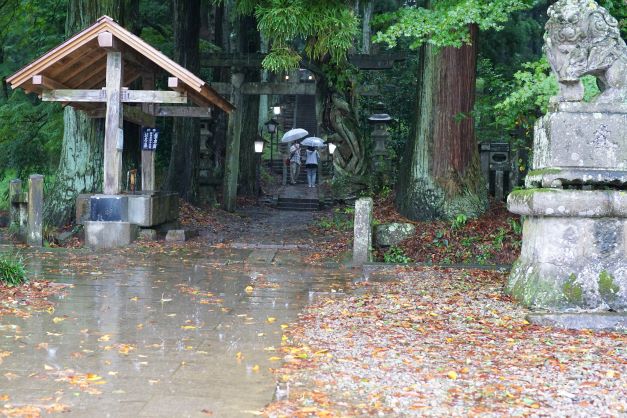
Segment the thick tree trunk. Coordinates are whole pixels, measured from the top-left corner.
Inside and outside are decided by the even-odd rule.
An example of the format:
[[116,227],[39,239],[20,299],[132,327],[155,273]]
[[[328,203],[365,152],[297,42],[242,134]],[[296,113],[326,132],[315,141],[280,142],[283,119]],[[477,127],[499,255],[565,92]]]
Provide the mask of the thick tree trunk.
[[414,130],[407,146],[399,176],[397,207],[403,215],[415,220],[450,219],[461,213],[471,216],[477,216],[483,212],[487,205],[486,191],[482,181],[473,121],[470,116],[474,103],[476,64],[476,27],[471,28],[473,43],[458,49],[448,48],[438,51],[429,45],[424,46],[421,52],[421,62],[418,86],[418,98]]
[[[64,112],[64,131],[61,155],[54,182],[47,190],[44,213],[46,222],[53,225],[63,225],[72,219],[76,196],[81,193],[94,193],[102,190],[103,174],[102,170],[103,154],[104,120],[87,118],[81,111],[75,110],[71,107],[67,107]],[[114,18],[121,18],[121,0],[69,0],[68,5],[68,11],[66,21],[66,35],[70,36],[92,24],[101,16],[105,14]]]
[[[196,204],[198,197],[198,179],[200,127],[197,119],[191,118],[175,118],[173,123],[171,155],[165,188],[170,191],[178,192],[182,199]],[[200,67],[199,46],[200,14],[200,0],[176,0],[173,2],[174,16],[175,60],[193,73],[197,73]]]
[[319,115],[318,120],[322,121],[323,130],[332,134],[327,138],[338,146],[334,154],[333,159],[335,174],[335,178],[343,178],[353,185],[353,189],[365,188],[366,182],[362,179],[367,169],[363,134],[359,128],[358,121],[353,107],[352,89],[340,92],[330,87],[328,81],[323,77],[319,75],[317,82],[316,110]]
[[[259,134],[258,128],[259,124],[259,109],[260,95],[244,95],[242,126],[240,148],[240,156],[238,190],[238,194],[243,195],[254,196],[256,189],[256,173],[257,157],[254,152],[254,142]],[[240,52],[246,54],[259,52],[260,48],[260,37],[254,17],[244,16],[240,18],[238,38]],[[247,69],[245,72],[245,80],[248,82],[257,82],[261,80],[259,69]]]

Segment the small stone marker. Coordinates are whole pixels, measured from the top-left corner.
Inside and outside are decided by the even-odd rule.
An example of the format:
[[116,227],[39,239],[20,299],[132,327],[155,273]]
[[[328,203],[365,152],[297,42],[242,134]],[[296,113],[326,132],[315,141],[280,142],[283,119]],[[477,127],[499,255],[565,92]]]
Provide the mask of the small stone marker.
[[197,232],[188,230],[180,229],[172,229],[167,232],[165,240],[171,242],[183,242],[197,235]]
[[155,241],[157,238],[157,232],[155,229],[149,228],[143,228],[139,230],[138,240],[151,241]]
[[44,175],[34,174],[29,177],[28,204],[27,243],[31,246],[43,246],[43,197]]
[[371,260],[372,229],[371,225],[372,221],[373,202],[372,198],[359,198],[355,204],[354,227],[353,260],[353,266],[358,267]]

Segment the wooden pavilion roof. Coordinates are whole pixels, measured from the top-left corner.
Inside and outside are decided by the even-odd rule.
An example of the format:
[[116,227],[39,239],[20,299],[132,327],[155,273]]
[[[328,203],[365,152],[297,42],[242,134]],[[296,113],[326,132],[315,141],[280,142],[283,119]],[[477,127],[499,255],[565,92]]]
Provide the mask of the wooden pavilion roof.
[[[201,107],[216,106],[227,112],[234,110],[234,106],[219,94],[204,81],[154,48],[137,36],[125,29],[108,16],[102,16],[96,23],[75,35],[8,78],[7,81],[13,89],[20,87],[28,92],[41,94],[44,89],[96,89],[104,87],[106,83],[106,60],[107,50],[99,46],[98,39],[99,35],[106,32],[112,34],[123,54],[124,64],[123,86],[127,86],[146,73],[154,73],[158,68],[181,81],[175,86],[179,90],[184,91],[192,102]],[[33,76],[42,76],[47,82],[37,84],[33,83]]]

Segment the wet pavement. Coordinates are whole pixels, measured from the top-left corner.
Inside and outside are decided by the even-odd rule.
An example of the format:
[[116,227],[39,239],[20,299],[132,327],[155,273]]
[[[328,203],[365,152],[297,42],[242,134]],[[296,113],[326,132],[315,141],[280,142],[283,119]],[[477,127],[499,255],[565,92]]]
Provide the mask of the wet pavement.
[[[355,278],[355,273],[337,266],[330,268],[311,267],[301,263],[302,252],[257,243],[253,248],[197,248],[191,251],[175,247],[157,254],[143,251],[138,247],[98,254],[84,250],[46,250],[39,252],[22,251],[35,277],[72,285],[57,299],[54,311],[35,313],[29,318],[0,317],[0,352],[11,353],[0,358],[0,407],[21,408],[31,406],[54,410],[68,408],[67,416],[158,417],[212,416],[229,417],[251,416],[272,400],[276,385],[270,370],[282,362],[278,350],[284,329],[317,294],[342,294],[347,282]],[[13,250],[6,246],[1,251]]]

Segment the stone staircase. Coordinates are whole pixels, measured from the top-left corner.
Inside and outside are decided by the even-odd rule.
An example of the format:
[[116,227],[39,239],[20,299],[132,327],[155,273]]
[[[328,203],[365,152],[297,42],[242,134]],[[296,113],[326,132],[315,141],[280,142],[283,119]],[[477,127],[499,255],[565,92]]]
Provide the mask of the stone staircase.
[[298,184],[296,185],[287,185],[281,188],[279,191],[277,203],[277,209],[289,211],[316,211],[321,209],[321,205],[318,188],[309,188],[304,184]]

